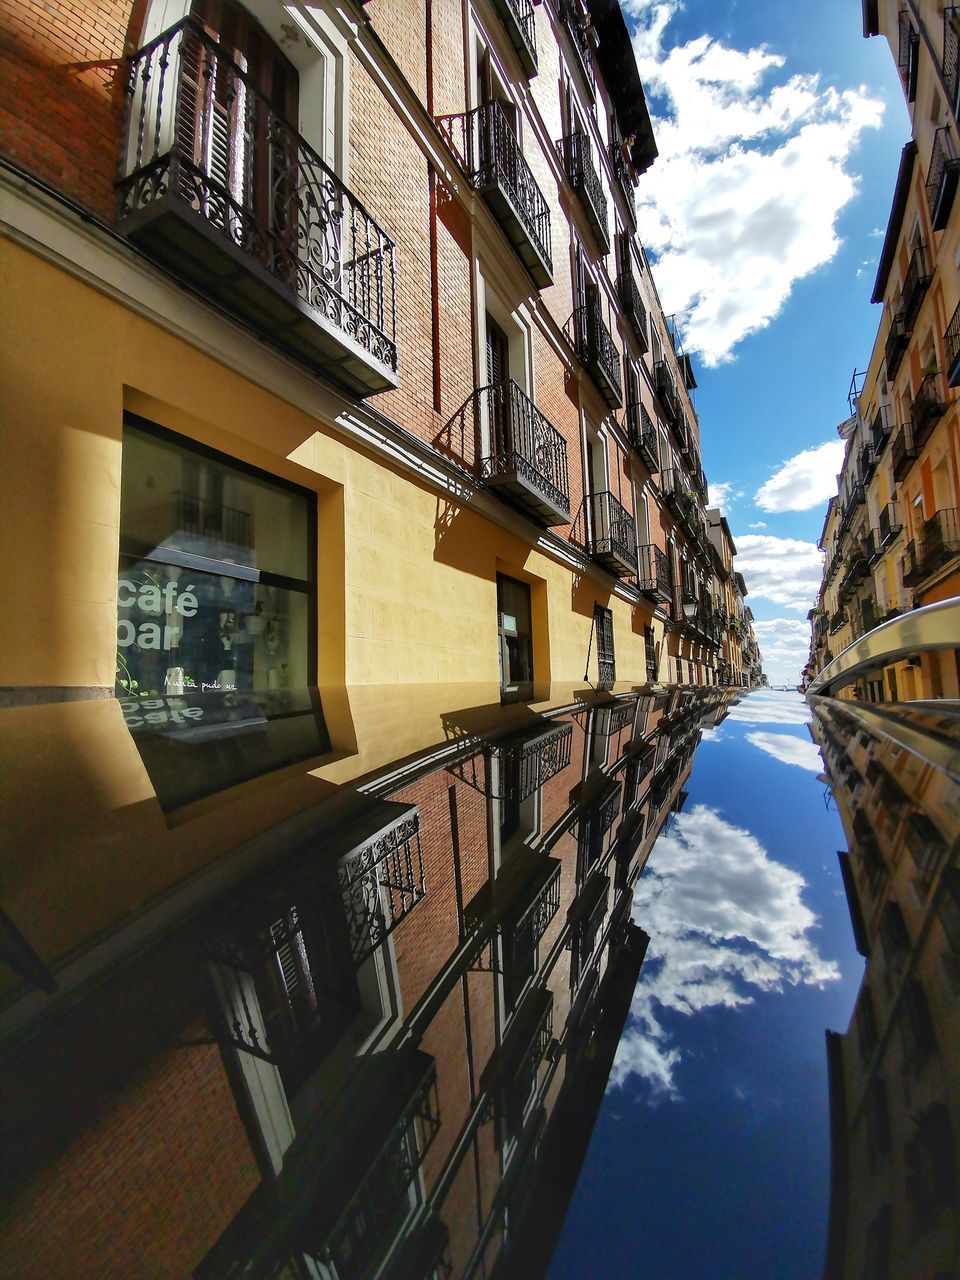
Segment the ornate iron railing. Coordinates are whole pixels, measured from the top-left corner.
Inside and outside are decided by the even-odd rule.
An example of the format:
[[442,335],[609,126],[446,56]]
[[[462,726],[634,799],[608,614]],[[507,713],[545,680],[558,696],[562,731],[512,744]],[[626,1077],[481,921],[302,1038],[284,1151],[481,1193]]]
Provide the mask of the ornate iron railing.
[[902,525],[899,519],[897,506],[897,502],[890,502],[880,509],[878,520],[878,534],[881,547],[886,547],[901,530]]
[[889,406],[885,405],[880,405],[877,410],[871,426],[871,433],[874,451],[876,458],[880,457],[888,441],[892,431]]
[[526,395],[516,382],[512,380],[507,384],[494,385],[479,389],[470,400],[476,413],[485,414],[488,427],[491,453],[481,459],[481,476],[486,479],[509,474],[521,475],[570,518],[570,505],[567,445],[563,437]]
[[654,372],[654,378],[655,388],[665,411],[671,423],[676,424],[681,412],[680,400],[672,373],[666,361],[661,360],[655,363]]
[[507,952],[506,962],[511,974],[523,973],[532,975],[536,967],[536,949],[547,928],[559,909],[561,898],[561,862],[552,859],[534,876],[534,890],[529,901],[522,909],[519,915],[511,918],[504,939]]
[[390,370],[397,370],[395,248],[391,239],[283,115],[259,91],[250,77],[193,18],[186,18],[131,56],[127,88],[127,148],[118,187],[120,228],[131,233],[160,202],[186,210],[242,259]]
[[933,230],[943,230],[948,222],[960,174],[960,159],[957,155],[950,126],[945,126],[935,131],[926,187]]
[[494,4],[501,16],[506,30],[520,57],[521,62],[528,76],[536,75],[538,63],[534,10],[532,0],[494,0]]
[[918,568],[920,579],[925,578],[960,553],[960,525],[956,508],[945,508],[934,513],[924,524],[919,541]]
[[560,139],[556,145],[557,153],[564,171],[588,218],[603,251],[609,249],[607,201],[598,174],[594,165],[589,140],[581,131],[577,130]]
[[612,168],[622,194],[632,223],[636,228],[636,210],[634,189],[630,177],[628,164],[623,151],[624,144],[621,139],[614,137],[609,144],[609,155]]
[[179,532],[241,548],[249,548],[253,545],[251,516],[249,512],[219,503],[199,495],[178,490],[173,493],[174,502],[173,527]]
[[340,862],[337,869],[337,880],[344,901],[348,931],[354,963],[359,964],[372,953],[426,894],[418,816],[414,816]]
[[898,18],[898,54],[897,63],[903,82],[908,101],[913,103],[916,94],[919,54],[919,36],[906,9],[901,9]]
[[847,620],[846,609],[840,608],[831,615],[829,629],[831,634],[834,634],[840,630]]
[[626,420],[630,444],[641,456],[652,474],[659,472],[660,466],[659,443],[658,433],[646,408],[641,402],[630,402],[626,409]]
[[914,445],[913,438],[913,430],[910,423],[904,423],[901,427],[893,441],[891,448],[891,456],[893,475],[896,481],[901,481],[907,473],[915,460],[918,452]]
[[949,387],[955,387],[960,384],[960,304],[958,304],[944,334],[944,343],[947,365],[947,379]]
[[949,5],[944,9],[943,22],[943,40],[942,69],[951,107],[956,117],[960,103],[960,7]]
[[648,350],[646,309],[631,266],[627,264],[619,273],[617,279],[618,295],[625,315],[638,340],[643,352]]
[[506,769],[507,785],[502,789],[506,792],[516,786],[518,800],[525,800],[571,762],[573,727],[568,723],[554,726],[535,738],[517,745],[508,744],[502,748],[501,758],[504,766],[516,761],[516,771]]
[[620,559],[636,563],[636,525],[633,517],[608,490],[586,496],[585,503],[588,515],[588,545],[592,555],[616,554]]
[[583,20],[576,0],[560,0],[558,7],[558,15],[565,30],[569,36],[576,55],[577,62],[585,78],[592,95],[595,87],[595,80],[593,71],[591,41]]
[[946,410],[946,405],[940,390],[940,373],[934,369],[923,377],[911,402],[910,414],[914,446],[919,449],[937,421],[942,417]]
[[902,315],[898,310],[892,314],[890,328],[885,343],[885,361],[888,382],[892,383],[895,378],[908,344],[909,336],[905,328]]
[[873,446],[870,442],[865,442],[860,448],[858,454],[858,469],[864,484],[868,483],[875,473],[877,461]]
[[921,240],[912,252],[901,295],[901,309],[904,327],[908,332],[913,330],[920,307],[933,277],[927,267],[925,246]]
[[599,307],[594,303],[576,308],[572,317],[574,344],[577,355],[592,376],[607,400],[614,407],[622,403],[622,385],[620,365],[620,354],[599,312]]
[[920,580],[919,561],[919,549],[916,541],[910,541],[906,545],[900,558],[900,564],[901,580],[905,586],[913,586]]
[[437,122],[473,187],[489,198],[489,192],[497,191],[503,194],[548,271],[552,273],[551,227],[549,207],[524,156],[510,122],[500,103],[495,101],[464,114],[440,117]]

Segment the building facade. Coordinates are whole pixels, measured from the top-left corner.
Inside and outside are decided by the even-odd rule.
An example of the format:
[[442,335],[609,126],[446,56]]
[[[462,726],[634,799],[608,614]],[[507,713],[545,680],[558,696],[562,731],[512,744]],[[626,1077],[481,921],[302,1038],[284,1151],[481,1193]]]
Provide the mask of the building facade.
[[[842,649],[893,616],[960,594],[960,430],[956,389],[960,382],[960,282],[958,268],[960,213],[953,207],[960,170],[958,131],[960,22],[955,7],[928,3],[863,0],[864,35],[885,37],[897,65],[912,121],[911,140],[904,146],[871,301],[883,307],[876,340],[865,373],[855,375],[851,391],[851,416],[839,429],[847,444],[836,496],[827,515],[821,546],[826,555],[823,585],[813,617],[812,675]],[[876,672],[848,694],[873,701],[958,696],[960,663],[956,649],[909,656]]]

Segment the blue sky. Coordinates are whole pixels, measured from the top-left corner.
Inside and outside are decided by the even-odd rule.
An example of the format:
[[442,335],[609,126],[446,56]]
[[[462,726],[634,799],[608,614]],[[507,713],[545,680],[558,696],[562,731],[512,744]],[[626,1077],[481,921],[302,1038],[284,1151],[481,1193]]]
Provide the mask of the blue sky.
[[715,500],[727,512],[748,586],[766,670],[773,683],[795,682],[810,639],[805,613],[813,603],[821,569],[816,543],[842,452],[835,428],[847,415],[847,392],[853,370],[867,363],[881,314],[869,301],[902,146],[909,138],[909,121],[894,63],[885,40],[863,38],[859,0],[669,0],[625,0],[661,153],[638,187],[639,230],[652,259],[664,309],[679,314],[687,348],[695,350],[703,456]]
[[835,854],[845,841],[835,810],[825,806],[819,756],[806,730],[807,709],[798,695],[759,693],[747,698],[698,746],[684,810],[660,837],[635,891],[633,916],[652,936],[613,1075],[548,1280],[762,1280],[814,1280],[822,1271],[828,1213],[829,1149],[825,1028],[846,1030],[863,967],[854,945]]

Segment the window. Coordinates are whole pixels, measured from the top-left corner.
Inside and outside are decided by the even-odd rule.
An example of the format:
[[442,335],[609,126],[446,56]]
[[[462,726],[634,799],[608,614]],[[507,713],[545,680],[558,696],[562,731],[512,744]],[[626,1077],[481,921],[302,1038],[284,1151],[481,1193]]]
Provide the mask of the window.
[[116,676],[118,697],[159,698],[192,692],[303,689],[315,684],[315,497],[306,490],[240,466],[225,457],[132,418],[124,428]]
[[533,680],[532,614],[530,589],[528,585],[501,574],[497,574],[498,618],[500,646],[500,678],[502,694],[521,699],[532,696]]
[[594,614],[594,628],[598,663],[599,681],[600,685],[613,684],[615,680],[615,664],[612,610],[596,604]]
[[645,626],[644,633],[645,653],[647,676],[648,682],[657,682],[657,659],[654,630],[652,626]]

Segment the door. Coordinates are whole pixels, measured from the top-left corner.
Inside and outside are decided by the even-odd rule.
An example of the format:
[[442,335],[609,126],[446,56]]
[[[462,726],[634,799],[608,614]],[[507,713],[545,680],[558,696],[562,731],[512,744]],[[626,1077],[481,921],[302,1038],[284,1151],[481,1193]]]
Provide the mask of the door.
[[532,641],[532,615],[529,585],[498,573],[497,580],[501,691],[508,700],[521,700],[532,696],[533,686]]
[[507,336],[490,315],[486,312],[486,365],[487,383],[490,389],[488,396],[489,423],[491,436],[491,452],[503,461],[513,452],[510,406],[509,352]]

